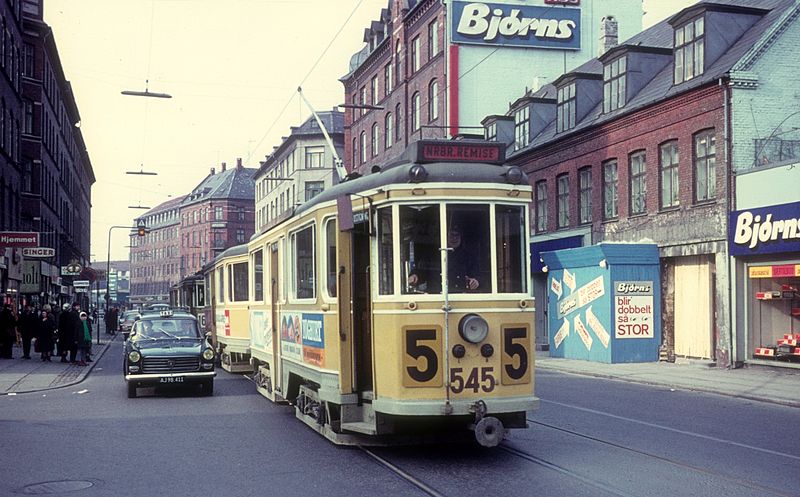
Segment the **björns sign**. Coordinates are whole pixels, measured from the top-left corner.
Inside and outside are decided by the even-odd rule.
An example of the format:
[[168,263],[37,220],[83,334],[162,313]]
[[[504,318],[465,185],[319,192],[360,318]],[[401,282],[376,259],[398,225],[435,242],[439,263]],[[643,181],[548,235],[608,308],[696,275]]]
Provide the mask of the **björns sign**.
[[482,2],[453,2],[452,41],[458,43],[564,49],[580,50],[580,9],[486,3]]
[[729,231],[729,248],[731,256],[737,256],[800,251],[800,202],[767,207],[737,211],[730,213]]

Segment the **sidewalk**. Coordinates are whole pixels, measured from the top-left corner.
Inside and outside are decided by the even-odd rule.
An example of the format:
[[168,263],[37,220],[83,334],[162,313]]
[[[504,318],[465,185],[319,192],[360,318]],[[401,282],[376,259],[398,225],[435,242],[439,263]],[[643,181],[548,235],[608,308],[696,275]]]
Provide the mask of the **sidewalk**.
[[754,366],[731,370],[713,367],[709,367],[708,363],[686,360],[673,363],[664,362],[612,364],[549,357],[548,352],[536,352],[536,369],[604,378],[678,389],[697,391],[760,401],[800,408],[800,369]]
[[97,329],[93,329],[93,343],[92,347],[93,361],[86,366],[60,362],[60,358],[56,356],[52,357],[52,362],[42,362],[39,354],[31,350],[31,360],[20,359],[23,354],[22,347],[15,345],[13,349],[13,359],[0,359],[0,395],[12,395],[53,389],[76,384],[84,380],[106,352],[110,344],[116,337],[105,334],[104,327],[101,322],[100,331],[100,344],[97,343]]

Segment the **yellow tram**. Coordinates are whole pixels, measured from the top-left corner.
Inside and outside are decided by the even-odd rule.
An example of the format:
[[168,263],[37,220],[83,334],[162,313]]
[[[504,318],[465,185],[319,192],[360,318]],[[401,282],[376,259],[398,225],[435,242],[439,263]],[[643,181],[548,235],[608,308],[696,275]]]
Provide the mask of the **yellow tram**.
[[[304,204],[290,217],[253,236],[245,249],[237,246],[218,257],[211,268],[215,282],[209,283],[218,295],[231,295],[227,285],[240,285],[238,265],[247,264],[247,299],[216,299],[216,336],[231,351],[231,338],[249,332],[249,351],[258,391],[273,401],[293,403],[299,418],[337,444],[378,444],[415,441],[472,429],[480,445],[497,446],[508,429],[526,427],[526,412],[539,406],[534,391],[534,307],[530,289],[528,208],[532,190],[520,168],[504,165],[504,147],[496,142],[466,141],[421,141],[410,146],[404,159],[366,176],[347,179]],[[249,324],[233,316],[249,306]]]
[[222,368],[230,372],[251,372],[250,352],[249,301],[249,287],[248,248],[245,243],[228,249],[215,258],[214,262],[206,267],[206,287],[210,289],[210,318],[213,323],[213,341],[220,358]]

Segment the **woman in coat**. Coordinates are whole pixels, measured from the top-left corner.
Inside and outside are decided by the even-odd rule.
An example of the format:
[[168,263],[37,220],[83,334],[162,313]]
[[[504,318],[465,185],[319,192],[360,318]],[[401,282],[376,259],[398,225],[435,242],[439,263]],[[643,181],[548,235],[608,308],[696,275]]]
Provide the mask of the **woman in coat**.
[[38,321],[37,343],[41,356],[41,360],[44,361],[51,362],[51,357],[53,353],[54,345],[54,336],[57,332],[57,326],[53,317],[48,312],[43,310]]

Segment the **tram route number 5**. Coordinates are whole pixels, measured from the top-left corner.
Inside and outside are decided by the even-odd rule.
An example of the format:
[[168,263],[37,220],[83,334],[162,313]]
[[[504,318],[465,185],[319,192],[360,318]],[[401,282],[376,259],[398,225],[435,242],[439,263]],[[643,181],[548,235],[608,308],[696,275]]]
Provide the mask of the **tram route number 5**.
[[439,372],[439,357],[442,347],[440,329],[406,329],[405,334],[405,351],[403,363],[406,374],[403,375],[403,384],[407,387],[436,387],[442,385],[442,378]]

